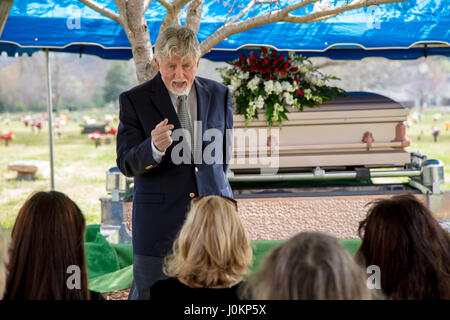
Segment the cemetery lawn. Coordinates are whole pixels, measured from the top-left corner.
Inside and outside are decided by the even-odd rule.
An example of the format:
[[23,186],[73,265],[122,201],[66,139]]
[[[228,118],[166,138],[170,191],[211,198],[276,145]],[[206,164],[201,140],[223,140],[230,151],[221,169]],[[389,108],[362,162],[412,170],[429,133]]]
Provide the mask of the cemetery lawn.
[[[96,149],[93,141],[88,139],[88,134],[81,134],[82,128],[79,123],[69,120],[62,130],[62,135],[59,139],[54,130],[54,155],[55,177],[55,189],[65,193],[76,202],[85,215],[87,224],[100,223],[100,202],[99,198],[107,196],[105,188],[106,178],[106,171],[110,168],[116,166],[115,139],[112,135],[111,144],[103,144]],[[47,123],[41,131],[33,134],[30,127],[26,127],[21,121],[11,121],[7,126],[4,121],[0,123],[0,131],[9,130],[13,131],[15,139],[8,147],[4,147],[4,141],[0,141],[0,225],[8,230],[12,228],[16,216],[20,208],[29,196],[36,191],[50,191],[50,169],[37,173],[35,181],[19,181],[15,179],[18,174],[14,171],[8,171],[8,164],[20,160],[40,160],[49,161],[49,143]]]
[[[99,198],[107,196],[105,188],[106,172],[109,168],[116,166],[115,137],[110,144],[103,144],[96,149],[93,141],[89,140],[86,134],[81,135],[82,128],[79,123],[69,120],[62,131],[62,137],[58,138],[55,131],[54,143],[55,185],[57,190],[65,193],[77,203],[85,215],[87,224],[100,223],[100,203]],[[49,170],[38,172],[36,181],[19,181],[15,180],[17,173],[7,169],[9,163],[20,160],[40,160],[49,161],[49,152],[48,133],[46,124],[40,133],[34,133],[19,120],[7,122],[3,120],[0,123],[0,131],[12,130],[16,138],[7,148],[0,139],[0,226],[10,230],[14,223],[15,218],[20,208],[33,191],[50,190],[50,179]],[[422,121],[413,124],[412,117],[413,111],[411,111],[409,118],[411,125],[407,130],[407,136],[413,141],[408,151],[419,151],[431,158],[437,158],[444,162],[445,168],[446,182],[442,189],[450,190],[450,131],[445,131],[445,121],[450,121],[450,110],[446,113],[441,112],[443,116],[442,120],[436,122],[431,119],[436,112],[429,111],[424,113]],[[432,131],[433,126],[441,130],[437,143],[433,142]],[[117,128],[117,123],[112,124]],[[3,115],[3,119],[7,117]]]

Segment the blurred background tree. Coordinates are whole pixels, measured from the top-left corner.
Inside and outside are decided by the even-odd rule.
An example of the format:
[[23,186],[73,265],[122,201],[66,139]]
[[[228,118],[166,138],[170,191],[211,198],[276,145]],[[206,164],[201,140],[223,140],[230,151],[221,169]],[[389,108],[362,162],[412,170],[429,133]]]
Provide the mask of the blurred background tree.
[[111,103],[118,108],[118,97],[121,92],[131,87],[135,81],[134,71],[126,64],[118,62],[113,62],[107,72],[104,83],[103,90],[103,99],[106,104]]

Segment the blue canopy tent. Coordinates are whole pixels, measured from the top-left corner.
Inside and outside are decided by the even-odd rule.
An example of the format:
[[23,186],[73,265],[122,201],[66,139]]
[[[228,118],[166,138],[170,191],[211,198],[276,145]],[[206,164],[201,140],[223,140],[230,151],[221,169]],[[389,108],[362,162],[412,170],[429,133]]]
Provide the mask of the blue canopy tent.
[[[450,56],[450,8],[447,0],[411,0],[407,2],[388,4],[348,11],[329,19],[319,22],[305,24],[281,23],[266,25],[241,33],[233,35],[217,44],[204,58],[216,61],[227,61],[232,60],[245,52],[263,46],[269,46],[281,52],[293,51],[301,53],[306,56],[319,56],[343,60],[347,59],[358,60],[367,57],[383,57],[391,59],[414,59],[430,55],[439,55]],[[75,0],[15,0],[0,38],[0,54],[4,51],[10,56],[26,54],[30,55],[39,50],[45,50],[47,54],[47,69],[51,175],[51,185],[54,190],[53,157],[52,112],[50,68],[48,52],[66,52],[95,55],[105,59],[132,59],[130,44],[123,29],[119,24],[89,8]],[[228,17],[239,12],[244,4],[239,3],[231,9],[231,3],[225,0],[206,0],[202,12],[202,19],[198,36],[200,43],[224,24]],[[166,10],[159,2],[153,1],[146,13],[147,25],[154,43]],[[255,16],[268,10],[271,4],[261,4],[248,11],[241,19]],[[117,13],[114,1],[104,0],[95,0],[99,5]],[[300,15],[313,12],[313,4],[293,12],[293,14]],[[333,0],[334,5],[341,5],[347,0]],[[180,17],[182,25],[186,17],[185,11]],[[292,1],[281,0],[281,6]]]
[[[447,0],[411,0],[406,2],[380,5],[345,12],[335,17],[319,22],[305,24],[287,23],[279,23],[261,26],[243,33],[235,34],[220,42],[204,57],[216,61],[231,60],[240,55],[243,49],[251,47],[270,46],[280,51],[295,51],[307,56],[322,56],[334,59],[350,59],[357,60],[367,57],[384,57],[392,59],[413,59],[429,55],[443,55],[450,56],[450,7]],[[57,51],[96,55],[106,59],[132,59],[130,44],[123,29],[119,24],[89,8],[75,0],[15,0],[0,40],[0,52],[6,51],[10,55],[29,53],[46,48],[52,51]],[[205,0],[198,37],[201,42],[223,25],[229,15],[230,7],[226,0]],[[146,13],[148,27],[154,43],[166,10],[159,2],[153,1]],[[262,4],[255,7],[240,19],[245,19],[267,11],[270,4]],[[113,0],[95,0],[98,4],[112,11],[118,12]],[[293,12],[298,15],[312,12],[313,8],[312,4]],[[230,16],[242,9],[239,4],[234,7]],[[333,0],[333,4],[342,4],[347,0]],[[186,17],[185,12],[181,17],[181,24]],[[284,0],[280,3],[292,3],[292,1]]]

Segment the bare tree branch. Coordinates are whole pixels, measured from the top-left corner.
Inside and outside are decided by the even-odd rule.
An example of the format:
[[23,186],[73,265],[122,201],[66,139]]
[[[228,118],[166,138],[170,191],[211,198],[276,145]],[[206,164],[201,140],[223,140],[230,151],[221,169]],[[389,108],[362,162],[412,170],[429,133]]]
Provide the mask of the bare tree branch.
[[174,5],[165,0],[156,0],[163,5],[169,12],[173,6]]
[[174,8],[172,4],[167,2],[166,0],[156,0],[159,2],[167,9],[167,11],[166,15],[163,20],[160,28],[159,33],[166,28],[171,25],[174,25],[176,21],[177,17],[177,13],[176,13]]
[[152,2],[152,0],[144,0],[144,13],[145,13],[151,4]]
[[240,19],[243,15],[249,11],[255,4],[260,4],[277,3],[280,1],[278,0],[251,0],[247,5],[241,12],[228,22],[229,23],[233,23]]
[[202,55],[208,52],[217,44],[231,35],[249,30],[263,25],[282,21],[285,22],[306,23],[320,21],[334,16],[346,11],[368,6],[389,3],[396,3],[410,0],[357,0],[343,6],[309,14],[302,16],[294,16],[289,13],[293,11],[320,0],[304,0],[297,3],[287,6],[280,10],[274,11],[239,22],[230,23],[225,25],[220,28],[213,34],[201,43],[201,47]]
[[179,24],[178,17],[179,12],[187,2],[192,1],[190,0],[174,0],[173,3],[170,3],[166,0],[156,0],[159,2],[167,9],[167,13],[162,22],[160,28],[159,33],[163,30],[169,26],[176,24],[180,25]]
[[251,0],[244,9],[240,11],[238,15],[237,15],[227,23],[234,23],[238,20],[254,6],[256,2],[256,0]]
[[102,7],[93,1],[91,0],[77,0],[80,2],[84,4],[90,8],[111,19],[115,21],[120,24],[122,24],[121,19],[118,14],[108,9]]
[[202,9],[204,4],[204,0],[194,0],[190,2],[188,9],[188,13],[185,25],[195,32],[195,34],[197,34],[200,26]]
[[189,2],[192,0],[174,0],[173,3],[174,8],[177,10],[177,13]]
[[231,35],[249,30],[255,28],[259,26],[276,22],[281,21],[286,18],[289,12],[296,10],[315,2],[320,0],[303,0],[277,11],[268,13],[261,15],[239,22],[231,23],[224,25],[215,32],[201,43],[201,49],[202,55],[208,52],[217,44],[224,39]]
[[378,5],[388,3],[401,2],[410,1],[408,0],[357,0],[350,3],[340,7],[334,8],[327,10],[316,12],[303,16],[297,16],[289,14],[287,18],[281,20],[285,22],[300,23],[304,23],[315,22],[327,19],[328,18],[333,17],[345,11],[351,10],[374,5]]
[[279,0],[256,0],[255,2],[259,4],[262,4],[275,3],[279,2]]
[[229,10],[227,15],[225,19],[225,23],[227,23],[228,19],[232,12],[236,3],[236,1],[240,1],[238,0],[234,0],[232,5],[231,6],[230,10]]

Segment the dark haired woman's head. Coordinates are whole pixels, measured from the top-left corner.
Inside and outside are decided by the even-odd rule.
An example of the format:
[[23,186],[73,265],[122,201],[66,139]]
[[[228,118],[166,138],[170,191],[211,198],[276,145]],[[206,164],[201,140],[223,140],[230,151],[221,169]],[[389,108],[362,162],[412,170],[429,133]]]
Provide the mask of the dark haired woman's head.
[[[54,191],[48,192],[38,192],[34,194],[24,203],[19,212],[12,230],[8,281],[7,282],[6,299],[46,299],[51,300],[86,299],[90,296],[87,287],[86,264],[84,245],[85,220],[80,209],[72,200],[62,193]],[[67,285],[67,281],[74,271],[67,273],[70,266],[78,267],[81,272],[80,277],[81,289],[72,289]]]
[[401,194],[388,199],[380,199],[372,202],[366,218],[359,224],[359,234],[362,239],[362,243],[357,254],[357,258],[363,265],[377,265],[381,272],[381,286],[384,293],[388,298],[397,299],[450,299],[450,236],[439,224],[429,209],[412,195],[408,194]]
[[271,252],[267,257],[259,270],[248,282],[242,293],[243,298],[270,300],[320,300],[371,299],[371,294],[366,285],[366,280],[364,271],[354,260],[350,253],[338,243],[337,238],[318,232],[301,232]]

